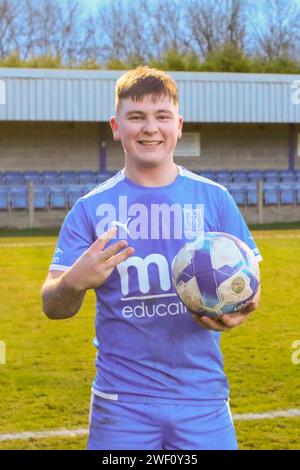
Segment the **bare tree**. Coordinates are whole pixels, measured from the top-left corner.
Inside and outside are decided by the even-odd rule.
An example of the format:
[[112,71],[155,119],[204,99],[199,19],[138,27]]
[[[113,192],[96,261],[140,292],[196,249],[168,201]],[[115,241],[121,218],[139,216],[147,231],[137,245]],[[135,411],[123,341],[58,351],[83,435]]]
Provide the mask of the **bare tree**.
[[255,19],[251,21],[251,26],[253,33],[254,47],[257,55],[261,55],[269,59],[272,59],[284,56],[293,60],[299,53],[299,46],[300,2],[297,0],[262,0],[258,5],[254,0],[251,5],[252,12],[251,17]]
[[152,42],[149,36],[150,30],[150,24],[148,15],[148,0],[132,0],[129,2],[125,0],[109,0],[100,4],[98,11],[93,19],[91,16],[85,24],[85,35],[87,47],[85,53],[89,58],[97,56],[103,61],[112,60],[118,60],[126,62],[138,62],[147,59]]
[[16,20],[20,11],[17,2],[13,0],[0,0],[0,57],[3,59],[7,57],[10,53],[16,51],[18,48],[18,26]]
[[36,56],[49,56],[58,57],[69,65],[74,65],[79,59],[82,46],[81,39],[81,17],[82,13],[80,5],[77,0],[69,0],[63,4],[60,0],[24,0],[23,5],[22,51],[24,59]]
[[156,44],[152,34],[151,23],[152,14],[149,0],[132,0],[128,4],[128,23],[126,47],[126,53],[130,63],[138,63],[148,61],[154,50],[157,50]]
[[228,44],[238,48],[243,49],[245,36],[245,0],[186,0],[185,5],[185,28],[187,37],[191,45],[195,51],[205,58],[207,54],[212,52],[219,47]]
[[90,30],[90,40],[93,36],[93,43],[98,45],[102,60],[115,59],[126,60],[126,45],[128,41],[128,12],[127,3],[123,0],[116,1],[114,0],[102,2],[96,15],[94,23],[94,31]]
[[185,4],[180,0],[158,0],[155,2],[147,2],[146,14],[149,19],[150,28],[148,41],[150,42],[151,46],[150,57],[153,58],[160,59],[167,50],[175,50],[182,53],[186,48],[187,44],[186,39],[186,35],[184,31],[184,27],[183,20]]

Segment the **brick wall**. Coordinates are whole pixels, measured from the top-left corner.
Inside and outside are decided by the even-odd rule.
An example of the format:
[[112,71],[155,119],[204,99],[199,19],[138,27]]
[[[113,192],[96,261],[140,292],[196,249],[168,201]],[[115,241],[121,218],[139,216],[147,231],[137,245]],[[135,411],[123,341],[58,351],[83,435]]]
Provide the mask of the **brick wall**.
[[36,123],[24,122],[0,122],[0,171],[17,170],[21,171],[32,170],[71,170],[90,169],[94,170],[98,169],[99,142],[99,124],[95,123],[54,123],[42,122]]

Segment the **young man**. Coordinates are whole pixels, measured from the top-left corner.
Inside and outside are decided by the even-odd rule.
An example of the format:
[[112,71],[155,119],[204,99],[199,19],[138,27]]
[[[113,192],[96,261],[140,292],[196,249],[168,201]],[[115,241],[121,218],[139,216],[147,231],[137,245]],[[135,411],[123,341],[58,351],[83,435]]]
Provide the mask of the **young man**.
[[[206,231],[228,232],[244,240],[260,259],[259,252],[237,207],[226,189],[175,164],[173,154],[177,141],[181,136],[183,120],[178,113],[178,99],[176,83],[164,72],[146,67],[139,67],[121,76],[116,85],[116,114],[110,121],[114,139],[121,141],[125,155],[125,167],[113,177],[79,200],[68,214],[63,224],[49,274],[42,289],[44,311],[52,319],[68,318],[76,314],[80,308],[87,289],[95,289],[97,299],[96,314],[96,376],[93,386],[88,449],[236,449],[237,445],[228,403],[229,395],[219,344],[220,331],[225,331],[245,321],[247,314],[257,306],[259,294],[246,311],[230,315],[225,315],[219,320],[193,315],[181,303],[171,282],[171,265],[176,254],[185,243],[201,236]],[[197,223],[189,223],[191,216]]]

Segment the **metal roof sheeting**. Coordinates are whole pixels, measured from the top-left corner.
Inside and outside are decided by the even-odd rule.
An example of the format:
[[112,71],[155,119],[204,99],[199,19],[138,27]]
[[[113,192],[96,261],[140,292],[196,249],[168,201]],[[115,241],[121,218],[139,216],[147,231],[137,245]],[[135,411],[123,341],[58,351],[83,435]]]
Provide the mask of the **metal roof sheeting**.
[[[178,82],[180,101],[180,111],[186,122],[234,123],[300,123],[300,75],[189,72],[173,72],[169,74]],[[53,70],[43,69],[26,69],[0,68],[0,80],[5,83],[6,95],[6,104],[0,104],[0,120],[19,121],[89,121],[94,122],[107,121],[114,112],[114,87],[117,79],[124,71]]]

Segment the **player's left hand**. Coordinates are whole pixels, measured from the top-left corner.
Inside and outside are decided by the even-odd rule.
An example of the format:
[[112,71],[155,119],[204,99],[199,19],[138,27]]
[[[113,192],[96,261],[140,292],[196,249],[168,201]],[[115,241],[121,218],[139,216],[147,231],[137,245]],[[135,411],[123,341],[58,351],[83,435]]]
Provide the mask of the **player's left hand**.
[[254,311],[258,306],[259,301],[260,297],[260,287],[252,302],[244,309],[236,313],[230,314],[226,314],[222,315],[219,319],[213,319],[207,316],[194,313],[192,315],[193,319],[201,326],[206,329],[217,331],[227,331],[243,323],[248,318],[250,313]]

